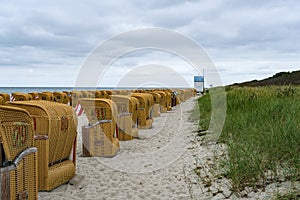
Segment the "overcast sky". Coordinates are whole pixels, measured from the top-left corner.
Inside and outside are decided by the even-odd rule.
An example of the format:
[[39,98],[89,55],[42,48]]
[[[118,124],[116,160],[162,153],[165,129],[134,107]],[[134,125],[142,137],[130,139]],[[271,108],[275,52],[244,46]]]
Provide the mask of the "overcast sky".
[[[98,45],[119,34],[136,29],[150,27],[159,27],[173,30],[190,38],[199,44],[211,58],[215,65],[224,85],[232,83],[265,78],[281,71],[291,71],[300,69],[300,2],[296,0],[285,1],[273,0],[267,1],[253,0],[249,1],[233,0],[211,0],[199,1],[165,0],[143,1],[136,0],[102,1],[95,0],[87,1],[61,1],[55,0],[49,1],[25,0],[27,1],[0,0],[0,86],[74,86],[79,72],[87,56]],[[191,65],[179,57],[163,51],[151,50],[141,50],[118,58],[109,68],[99,82],[100,86],[117,86],[120,81],[126,75],[132,76],[131,85],[135,77],[144,74],[145,85],[151,82],[151,77],[158,76],[167,79],[172,79],[172,76],[164,76],[160,69],[151,74],[150,69],[138,75],[132,71],[142,72],[145,66],[167,66],[183,77],[189,86],[193,86],[193,76],[198,74]]]

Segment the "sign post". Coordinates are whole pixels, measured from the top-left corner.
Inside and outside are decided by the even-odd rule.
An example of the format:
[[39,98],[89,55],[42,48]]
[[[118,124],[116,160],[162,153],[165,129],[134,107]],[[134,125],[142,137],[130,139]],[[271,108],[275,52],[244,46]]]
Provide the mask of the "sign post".
[[196,89],[197,93],[197,94],[202,93],[203,95],[204,91],[204,76],[194,76],[194,88]]

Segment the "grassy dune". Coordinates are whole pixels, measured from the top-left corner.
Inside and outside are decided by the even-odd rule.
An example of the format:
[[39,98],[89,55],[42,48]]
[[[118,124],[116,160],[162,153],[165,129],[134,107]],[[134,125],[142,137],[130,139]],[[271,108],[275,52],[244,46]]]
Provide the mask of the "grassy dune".
[[[229,159],[223,161],[222,167],[225,168],[225,176],[232,180],[232,189],[236,191],[242,190],[245,186],[258,187],[264,187],[271,182],[291,180],[294,181],[300,181],[300,87],[284,86],[267,86],[269,87],[252,88],[230,87],[226,88],[227,98],[227,107],[226,120],[219,141],[227,144]],[[199,99],[200,115],[200,129],[205,130],[209,127],[211,110],[210,103],[210,96],[207,94]]]

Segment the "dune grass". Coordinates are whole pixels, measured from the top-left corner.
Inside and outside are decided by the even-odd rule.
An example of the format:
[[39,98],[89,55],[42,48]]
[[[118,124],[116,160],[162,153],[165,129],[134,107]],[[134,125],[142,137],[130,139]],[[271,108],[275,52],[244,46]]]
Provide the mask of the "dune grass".
[[299,200],[300,198],[300,191],[294,191],[296,192],[291,192],[282,194],[278,194],[275,196],[274,200]]
[[[271,87],[249,88],[229,87],[226,88],[227,100],[227,108],[225,124],[218,142],[225,142],[228,146],[228,160],[223,161],[223,166],[226,171],[224,175],[228,178],[232,180],[232,190],[239,191],[247,186],[254,187],[265,187],[268,183],[280,180],[300,181],[300,87],[283,86]],[[211,112],[210,99],[209,93],[199,98],[200,118],[199,124],[201,130],[206,130],[209,125]]]

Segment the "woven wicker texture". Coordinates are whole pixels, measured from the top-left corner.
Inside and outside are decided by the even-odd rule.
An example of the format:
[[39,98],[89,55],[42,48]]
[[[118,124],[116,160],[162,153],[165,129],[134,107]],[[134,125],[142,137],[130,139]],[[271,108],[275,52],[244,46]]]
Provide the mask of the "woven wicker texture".
[[133,113],[137,111],[137,108],[139,104],[137,99],[136,98],[132,98],[128,96],[120,95],[111,95],[110,98],[114,103],[117,107],[117,110],[118,114],[121,113]]
[[161,104],[161,100],[162,98],[160,94],[156,92],[149,92],[149,94],[151,94],[153,96],[154,104]]
[[3,97],[1,95],[0,98],[0,105],[6,104],[5,103],[5,101]]
[[108,96],[113,95],[113,91],[111,90],[106,90],[106,92]]
[[180,101],[183,102],[185,101],[196,94],[197,93],[196,90],[191,88],[192,89],[188,89],[182,90],[181,91],[179,95]]
[[108,99],[109,97],[108,93],[105,91],[103,90],[99,90],[101,91],[95,91],[95,98],[99,98]]
[[151,128],[152,126],[153,119],[152,118],[152,113],[151,109],[154,103],[153,98],[151,94],[143,93],[132,93],[131,96],[137,98],[139,102],[139,110],[138,108],[139,113],[138,118],[138,128]]
[[73,107],[77,107],[76,106],[78,103],[78,99],[82,98],[81,92],[77,91],[72,91],[71,94],[71,104]]
[[[113,101],[108,99],[92,98],[83,98],[79,100],[79,101],[83,108],[89,121],[92,126],[82,128],[83,132],[82,138],[83,142],[83,149],[88,149],[87,152],[91,152],[91,156],[112,156],[112,152],[115,153],[117,152],[114,146],[119,146],[119,141],[116,137],[116,128],[117,112],[117,108]],[[92,125],[98,123],[98,125]],[[88,155],[88,153],[85,154]]]
[[47,190],[51,190],[60,185],[66,183],[74,176],[76,169],[75,164],[74,162],[70,160],[66,160],[56,164],[49,167],[48,178],[48,183],[51,187]]
[[32,100],[37,100],[38,98],[38,92],[32,92],[27,94],[30,94],[32,96]]
[[155,118],[160,116],[160,104],[154,104],[152,108],[152,116]]
[[79,101],[82,106],[90,124],[93,124],[101,120],[111,120],[111,123],[106,123],[99,125],[103,128],[104,132],[109,139],[112,140],[114,136],[115,132],[116,123],[117,115],[117,110],[116,106],[112,101],[108,99],[92,98],[83,98],[79,100]]
[[10,101],[10,95],[5,93],[0,93],[0,96],[3,97],[4,101],[7,102],[5,101]]
[[81,97],[84,98],[94,98],[95,96],[95,92],[89,91],[81,91]]
[[108,99],[96,98],[81,98],[79,101],[84,110],[85,113],[90,123],[93,124],[99,121],[100,120],[111,120],[115,123],[116,118],[117,114],[117,110],[116,106],[112,101]]
[[25,93],[15,92],[10,94],[13,96],[14,96],[18,94],[23,94]]
[[[25,152],[33,146],[33,122],[28,112],[22,109],[8,106],[0,106],[0,141],[3,148],[4,152],[1,151],[1,162],[0,166],[1,174],[1,193],[0,199],[37,199],[37,155],[35,147],[29,154]],[[2,159],[6,161],[2,164]]]
[[[118,138],[108,138],[105,133],[105,129],[100,125],[98,125],[94,126],[83,126],[82,129],[83,156],[94,156],[111,157],[115,156],[119,150],[119,142]],[[106,124],[110,124],[108,123],[103,123],[102,125]]]
[[3,145],[7,161],[13,161],[16,156],[20,154],[24,150],[33,146],[33,123],[32,119],[29,114],[25,110],[8,106],[0,106],[0,124],[1,122],[0,130],[1,134],[0,136],[0,140]]
[[37,152],[28,155],[21,160],[18,164],[15,170],[11,171],[10,174],[10,199],[31,199],[38,199],[38,186],[37,188],[38,183],[37,178],[38,180],[37,171]]
[[157,91],[159,90],[153,92],[160,94],[161,97],[160,106],[161,104],[160,108],[160,112],[163,113],[167,112],[167,106],[168,108],[167,101],[167,94],[163,91]]
[[172,109],[171,105],[172,99],[172,92],[169,90],[165,90],[164,92],[166,93],[167,103],[167,111],[171,111]]
[[136,127],[136,124],[138,112],[138,101],[136,98],[122,95],[111,95],[110,98],[116,105],[117,107],[118,116],[117,119],[118,135],[119,140],[130,140],[134,138],[138,137],[138,131]]
[[121,95],[129,95],[131,92],[128,90],[120,90],[119,93]]
[[49,146],[50,144],[49,153],[49,163],[55,163],[61,160],[63,160],[69,157],[77,132],[76,133],[77,123],[77,119],[74,113],[72,108],[66,105],[54,102],[44,101],[28,101],[26,102],[10,102],[9,105],[10,105],[22,108],[28,111],[34,120],[34,127],[37,134],[42,135],[47,135],[49,138]]
[[175,90],[177,93],[176,99],[176,103],[179,104],[182,102],[183,102],[181,98],[182,98],[183,90],[182,89],[179,89]]
[[153,109],[153,117],[159,117],[160,115],[160,106],[162,102],[162,98],[160,94],[155,92],[149,92],[149,95],[150,93],[153,97],[154,102]]
[[117,118],[118,137],[119,140],[123,140],[124,141],[128,140],[132,140],[133,138],[132,132],[135,127],[132,127],[132,125],[131,114],[125,114],[127,115],[122,114],[124,115],[119,115]]
[[184,90],[180,90],[180,93],[179,91],[178,96],[181,102],[184,102],[185,100],[185,91]]
[[44,190],[48,191],[49,190],[53,187],[56,187],[54,186],[50,186],[48,181],[50,177],[49,176],[49,142],[48,137],[44,136],[46,137],[43,139],[36,139],[35,142],[35,146],[37,147],[38,151],[38,178],[39,176],[38,183],[38,187],[39,191],[44,191]]
[[[16,102],[12,102],[8,105],[10,105],[22,108],[28,111],[34,120],[34,128],[37,134],[45,137],[36,137],[35,145],[38,149],[39,181],[39,190],[50,190],[56,187],[61,184],[65,183],[65,181],[61,181],[59,185],[51,185],[52,182],[50,181],[52,178],[49,174],[49,166],[53,166],[60,163],[65,160],[68,160],[72,150],[75,151],[73,147],[76,140],[77,119],[72,108],[64,104],[48,101],[38,100],[36,101]],[[61,173],[73,174],[70,178],[74,175],[73,170],[72,172],[63,172]]]
[[68,104],[69,100],[69,99],[66,93],[60,92],[53,92],[54,97],[54,101],[57,102],[61,103]]
[[53,93],[49,92],[41,92],[43,93],[39,93],[38,96],[38,100],[39,100],[54,101],[54,97]]
[[153,95],[150,94],[145,92],[145,93],[142,94],[146,97],[146,104],[148,107],[147,111],[146,109],[146,114],[150,116],[149,118],[152,118],[153,116],[153,110],[154,100]]
[[130,96],[137,98],[139,100],[140,106],[141,108],[145,108],[145,110],[147,118],[151,118],[151,109],[154,104],[154,100],[152,95],[148,93],[132,93],[132,95]]
[[70,96],[72,92],[68,91],[63,91],[63,93],[67,94],[68,98]]
[[133,121],[135,126],[137,126],[138,121],[138,117],[139,113],[140,104],[138,99],[134,97],[130,97],[130,99],[132,103],[129,105],[133,107],[129,108],[132,110],[132,121]]
[[113,93],[113,95],[121,95],[121,91],[119,90],[114,90]]
[[15,101],[26,101],[33,100],[32,96],[29,94],[21,93],[17,93],[13,95],[15,97]]

